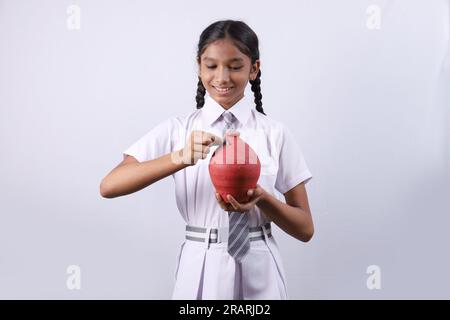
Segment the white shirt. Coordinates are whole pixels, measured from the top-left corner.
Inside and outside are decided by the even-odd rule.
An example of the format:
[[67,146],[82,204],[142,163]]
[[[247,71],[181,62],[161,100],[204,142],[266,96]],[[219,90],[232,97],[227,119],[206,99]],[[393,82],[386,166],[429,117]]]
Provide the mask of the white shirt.
[[[209,244],[187,240],[181,246],[178,261],[173,299],[288,299],[284,271],[275,238],[271,237],[266,240],[252,241],[250,249],[240,267],[227,252],[227,243]],[[240,137],[254,149],[261,163],[261,173],[258,183],[265,190],[283,201],[281,195],[302,182],[308,182],[312,177],[304,159],[301,149],[290,131],[279,122],[273,120],[257,111],[252,97],[246,95],[228,110],[238,119],[234,125],[235,129],[240,132]],[[185,117],[174,117],[160,123],[122,153],[135,157],[140,162],[157,158],[184,147],[187,139],[193,130],[202,130],[221,136],[224,123],[221,116],[225,109],[206,93],[204,106]],[[215,197],[215,190],[210,177],[208,168],[209,160],[217,147],[212,147],[207,159],[199,159],[196,165],[188,167],[173,174],[177,206],[186,224],[193,226],[220,228],[228,228],[228,213],[221,209]],[[269,221],[256,205],[248,214],[250,227],[260,226]]]

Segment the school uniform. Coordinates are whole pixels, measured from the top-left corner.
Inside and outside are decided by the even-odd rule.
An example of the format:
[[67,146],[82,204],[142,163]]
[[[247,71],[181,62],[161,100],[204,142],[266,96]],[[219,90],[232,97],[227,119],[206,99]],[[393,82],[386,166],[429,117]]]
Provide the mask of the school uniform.
[[[215,197],[215,190],[210,177],[208,168],[209,160],[217,147],[212,147],[207,159],[199,159],[196,165],[190,166],[173,174],[177,206],[186,224],[186,240],[181,244],[176,271],[173,299],[288,299],[284,269],[276,241],[271,233],[270,222],[256,206],[248,213],[251,239],[250,248],[241,263],[237,263],[227,251],[228,213],[219,206]],[[246,95],[228,110],[236,117],[235,129],[240,132],[240,137],[254,149],[261,161],[261,173],[258,183],[261,187],[278,198],[284,200],[281,195],[302,182],[308,182],[312,177],[299,146],[291,132],[279,122],[271,119],[256,110],[253,97]],[[173,117],[159,124],[125,150],[124,154],[133,156],[140,162],[153,159],[183,148],[192,130],[202,130],[221,136],[224,128],[223,114],[225,110],[206,93],[204,106],[185,117]]]

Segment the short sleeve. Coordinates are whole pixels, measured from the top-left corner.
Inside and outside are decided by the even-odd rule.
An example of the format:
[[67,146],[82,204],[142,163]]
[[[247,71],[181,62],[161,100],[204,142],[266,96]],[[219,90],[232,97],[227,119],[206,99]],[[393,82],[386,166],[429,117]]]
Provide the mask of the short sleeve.
[[279,163],[275,187],[279,192],[283,194],[290,190],[297,185],[303,182],[306,184],[313,177],[307,165],[300,147],[291,131],[283,125],[280,131],[281,131],[281,136],[279,142]]
[[172,152],[173,139],[176,137],[176,123],[175,119],[169,119],[156,126],[139,139],[126,149],[122,153],[135,157],[140,162],[154,159]]

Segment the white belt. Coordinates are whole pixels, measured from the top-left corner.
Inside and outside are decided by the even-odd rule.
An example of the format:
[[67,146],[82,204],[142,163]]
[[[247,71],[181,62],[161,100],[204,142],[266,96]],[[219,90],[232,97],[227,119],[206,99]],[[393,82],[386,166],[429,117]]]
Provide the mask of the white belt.
[[[205,242],[206,238],[206,234],[209,233],[209,243],[220,243],[227,242],[228,236],[228,227],[220,228],[209,228],[192,226],[186,225],[186,239],[192,241]],[[270,222],[262,226],[254,227],[249,228],[249,233],[250,241],[264,240],[264,227],[268,237],[272,237],[271,231],[271,227]]]

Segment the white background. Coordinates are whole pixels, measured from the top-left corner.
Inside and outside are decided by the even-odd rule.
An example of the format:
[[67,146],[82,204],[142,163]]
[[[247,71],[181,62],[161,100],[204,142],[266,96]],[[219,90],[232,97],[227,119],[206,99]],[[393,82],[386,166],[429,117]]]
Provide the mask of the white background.
[[[101,179],[122,160],[122,151],[156,125],[169,117],[187,114],[195,110],[196,74],[195,55],[200,32],[218,19],[242,19],[257,33],[260,40],[263,106],[268,115],[286,124],[295,133],[314,178],[306,185],[316,230],[311,242],[304,244],[275,228],[287,275],[291,299],[450,298],[449,218],[450,138],[449,84],[450,80],[450,10],[448,1],[403,0],[291,1],[121,1],[0,1],[0,298],[78,299],[108,298],[167,299],[172,294],[176,256],[184,237],[184,223],[177,211],[172,177],[134,194],[114,199],[103,199],[98,192]],[[81,267],[81,290],[68,290],[66,268],[73,264]],[[366,284],[369,265],[378,265],[381,271],[381,289],[369,290]],[[73,4],[81,9],[80,30],[67,28],[67,8]],[[371,4],[381,8],[380,29],[371,29],[374,15],[366,10]]]

